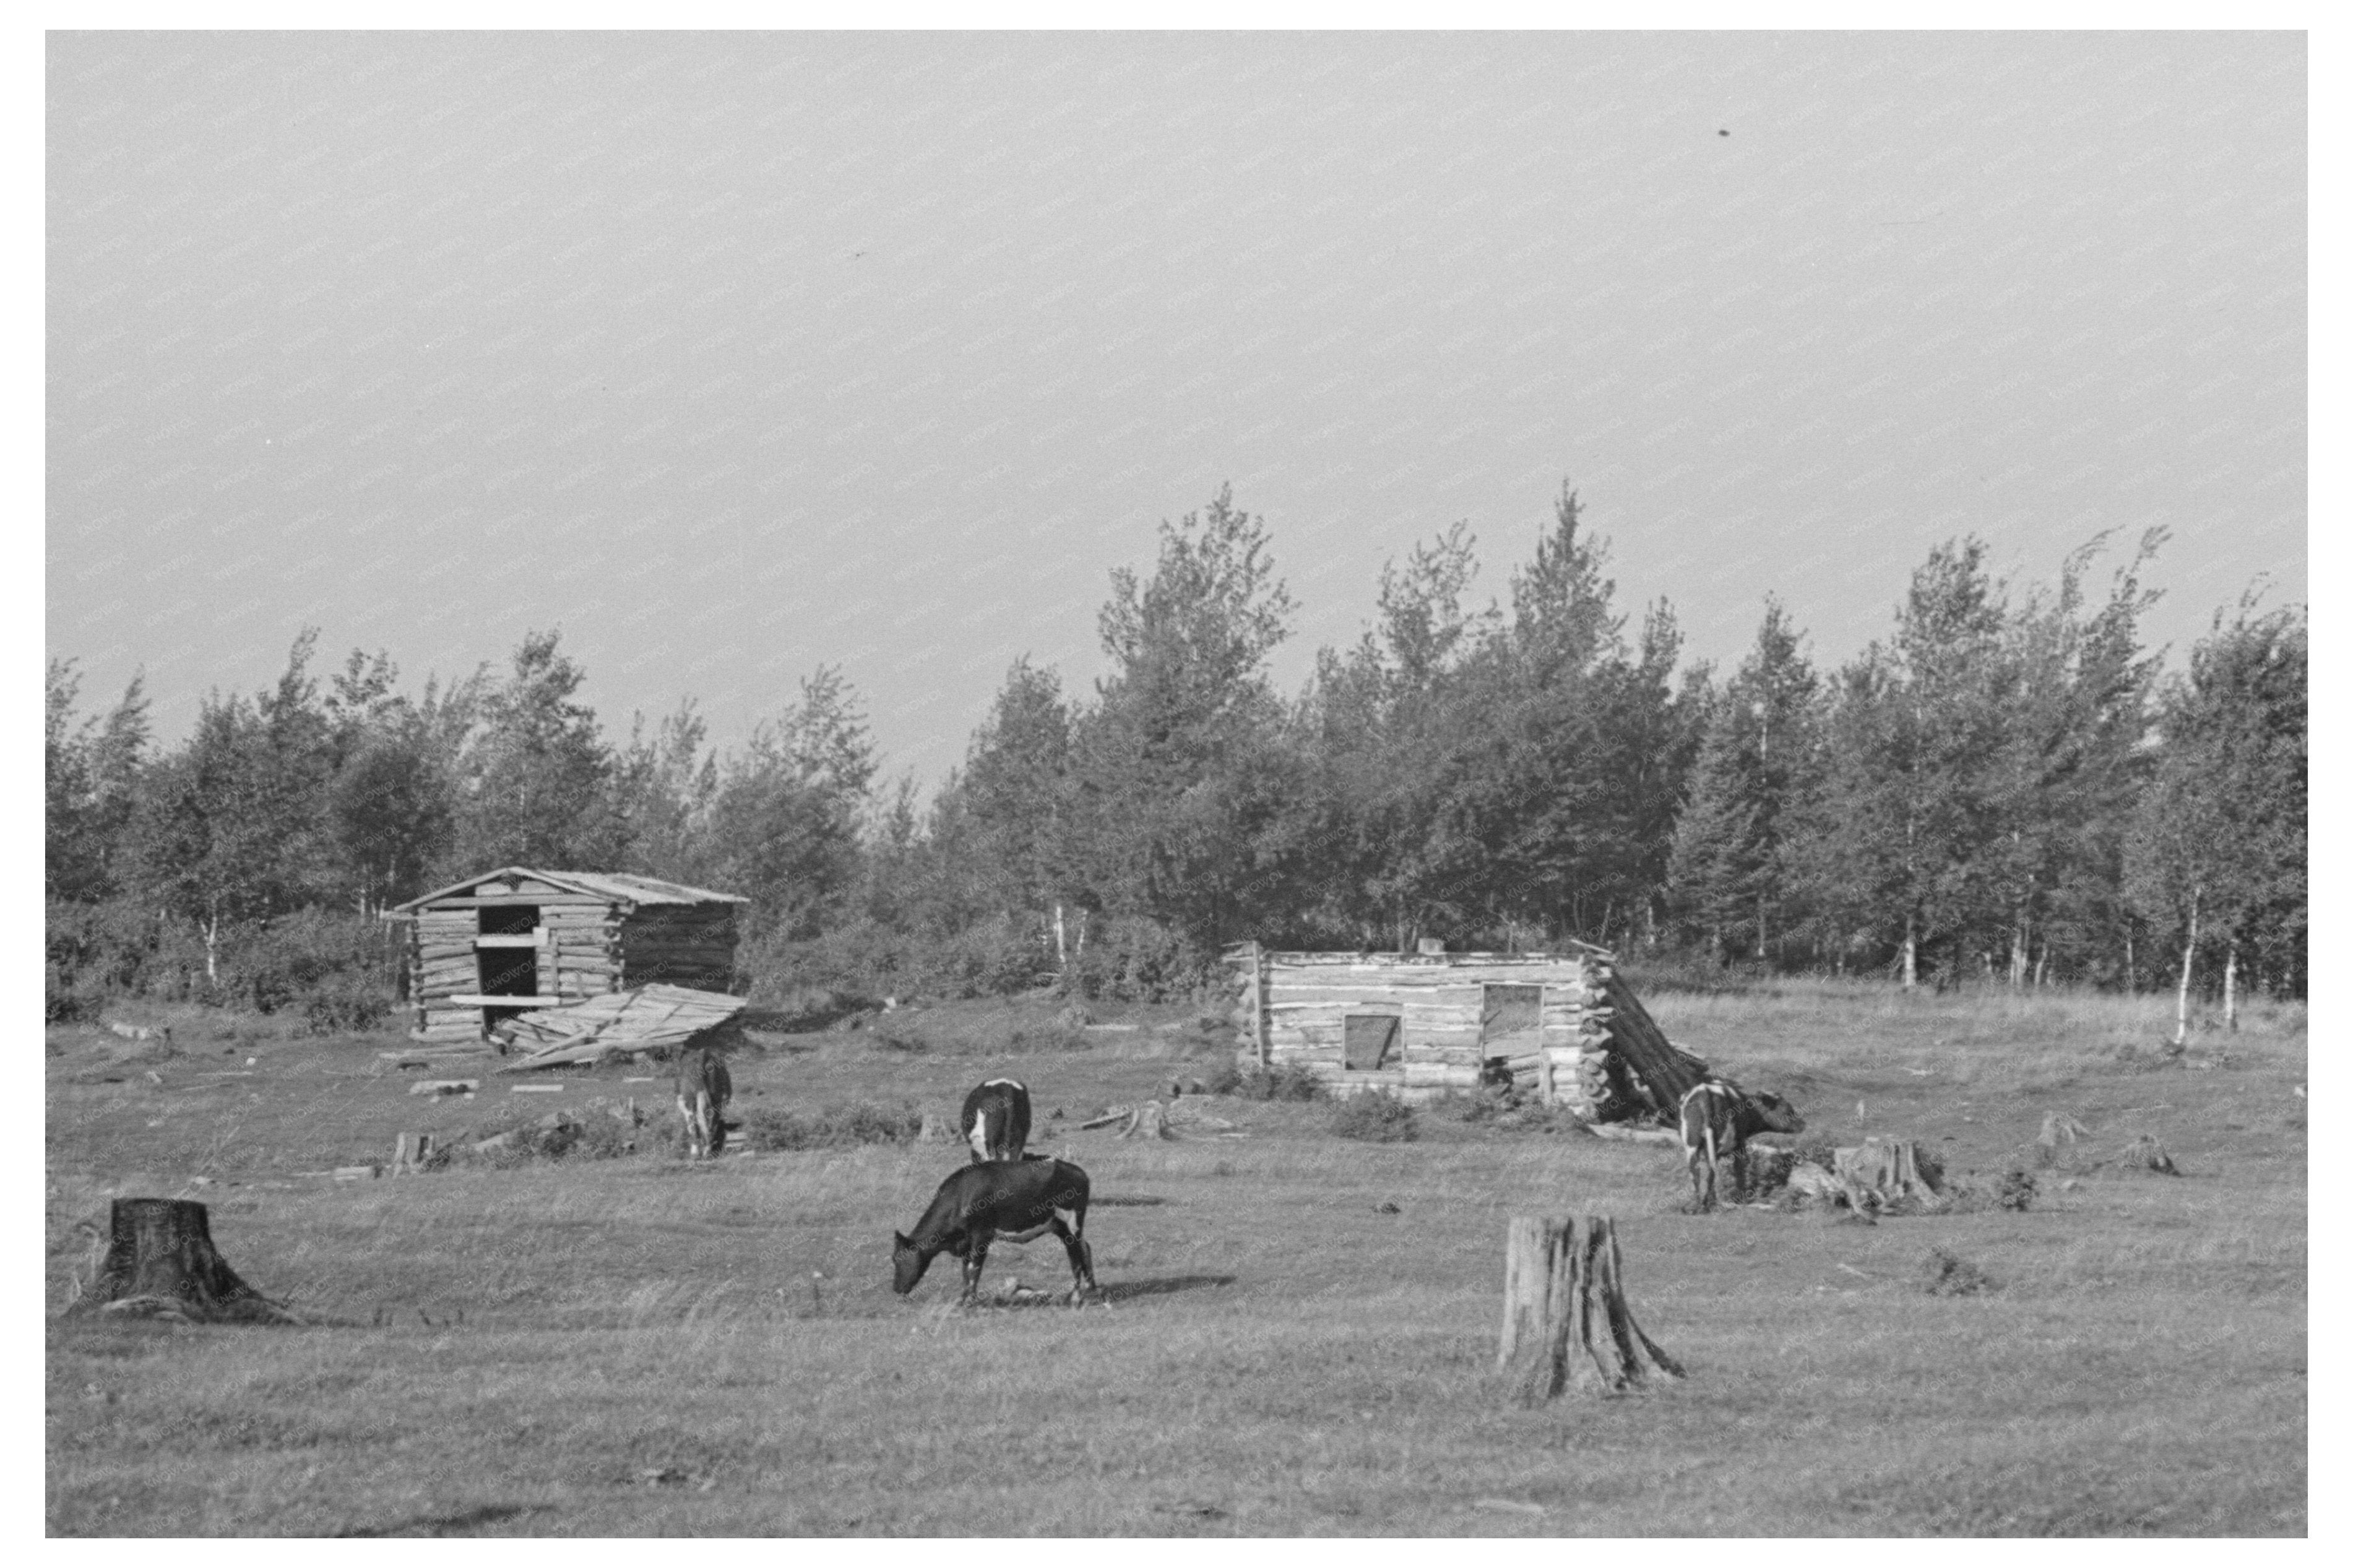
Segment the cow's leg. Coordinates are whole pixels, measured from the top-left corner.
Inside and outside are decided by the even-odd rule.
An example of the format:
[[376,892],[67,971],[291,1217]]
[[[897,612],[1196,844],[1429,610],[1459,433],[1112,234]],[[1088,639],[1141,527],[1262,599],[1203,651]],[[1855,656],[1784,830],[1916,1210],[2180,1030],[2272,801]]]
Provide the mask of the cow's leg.
[[963,1267],[964,1289],[959,1304],[968,1307],[976,1303],[980,1279],[989,1244],[994,1234],[987,1231],[974,1231],[969,1237]]
[[694,1107],[684,1093],[678,1095],[679,1109],[687,1131],[690,1158],[701,1158],[702,1132]]
[[1092,1268],[1091,1250],[1087,1243],[1057,1215],[1051,1222],[1051,1228],[1063,1243],[1071,1268],[1073,1282],[1071,1300],[1072,1305],[1080,1305],[1085,1294],[1097,1289]]

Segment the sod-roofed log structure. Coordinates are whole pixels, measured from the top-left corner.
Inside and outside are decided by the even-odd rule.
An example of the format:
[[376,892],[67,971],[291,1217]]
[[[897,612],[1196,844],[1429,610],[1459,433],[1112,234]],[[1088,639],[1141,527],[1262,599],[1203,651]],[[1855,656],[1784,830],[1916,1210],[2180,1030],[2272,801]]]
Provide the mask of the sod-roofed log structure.
[[1605,949],[1573,943],[1559,952],[1413,953],[1275,952],[1245,942],[1226,954],[1237,980],[1240,1059],[1263,1068],[1303,1068],[1337,1094],[1384,1088],[1417,1100],[1508,1081],[1521,1092],[1594,1122],[1641,1118],[1673,1122],[1683,1095],[1707,1075],[1707,1064],[1667,1041]]
[[424,895],[386,912],[386,918],[407,922],[412,1039],[457,1045],[484,1038],[494,1025],[531,1009],[657,984],[726,992],[733,973],[742,897],[629,874],[542,870],[508,866]]

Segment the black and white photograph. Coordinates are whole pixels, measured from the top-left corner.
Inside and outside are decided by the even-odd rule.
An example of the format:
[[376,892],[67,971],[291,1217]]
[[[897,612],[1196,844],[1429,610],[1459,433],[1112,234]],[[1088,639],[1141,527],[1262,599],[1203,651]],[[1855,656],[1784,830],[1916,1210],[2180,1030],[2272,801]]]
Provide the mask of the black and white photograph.
[[47,1538],[640,1538],[1001,1543],[1045,1540],[2310,1538],[2307,726],[2313,40],[2304,30],[1494,29],[1485,16],[1152,17],[835,17],[832,29],[697,30],[693,15],[522,31],[499,11],[402,30],[57,28],[37,37],[37,287],[45,900],[41,1522]]

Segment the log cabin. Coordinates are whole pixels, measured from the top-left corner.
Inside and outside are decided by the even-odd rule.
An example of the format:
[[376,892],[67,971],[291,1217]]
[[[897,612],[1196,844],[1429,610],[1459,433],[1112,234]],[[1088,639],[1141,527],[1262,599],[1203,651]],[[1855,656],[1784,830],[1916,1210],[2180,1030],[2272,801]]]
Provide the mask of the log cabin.
[[1571,942],[1556,952],[1524,953],[1423,952],[1418,953],[1278,952],[1242,942],[1224,955],[1237,984],[1238,1055],[1245,1067],[1303,1068],[1336,1094],[1387,1089],[1418,1101],[1507,1080],[1523,1097],[1566,1108],[1581,1121],[1673,1122],[1683,1095],[1707,1075],[1706,1063],[1672,1045],[1660,1031],[1606,949]]
[[426,894],[387,910],[384,918],[408,922],[407,963],[413,1040],[452,1045],[482,1040],[494,1025],[526,1010],[659,983],[723,993],[733,982],[742,897],[629,874],[551,871],[508,866]]

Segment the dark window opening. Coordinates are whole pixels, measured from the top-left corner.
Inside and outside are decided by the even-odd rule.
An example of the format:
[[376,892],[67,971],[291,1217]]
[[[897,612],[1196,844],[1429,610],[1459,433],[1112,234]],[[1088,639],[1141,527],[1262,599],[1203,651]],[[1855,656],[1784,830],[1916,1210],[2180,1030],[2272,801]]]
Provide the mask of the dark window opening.
[[1393,1015],[1349,1015],[1344,1018],[1344,1059],[1347,1070],[1377,1070],[1396,1050],[1401,1018]]
[[538,905],[515,905],[486,906],[480,909],[479,933],[484,935],[528,935],[539,926],[541,910]]

